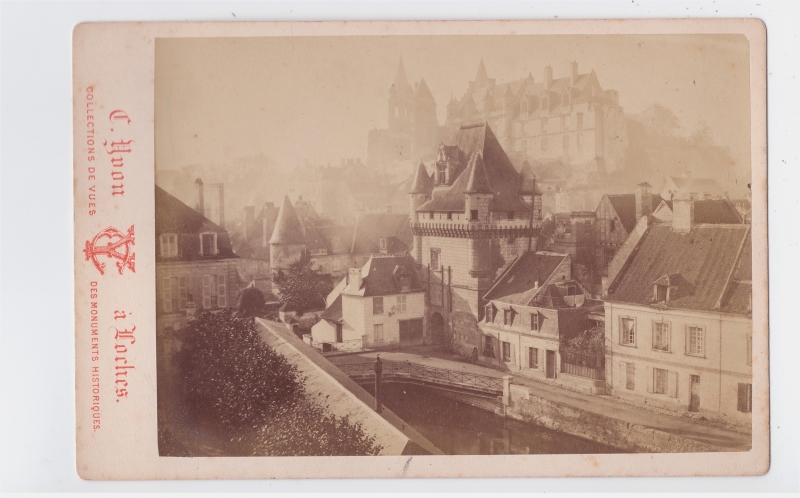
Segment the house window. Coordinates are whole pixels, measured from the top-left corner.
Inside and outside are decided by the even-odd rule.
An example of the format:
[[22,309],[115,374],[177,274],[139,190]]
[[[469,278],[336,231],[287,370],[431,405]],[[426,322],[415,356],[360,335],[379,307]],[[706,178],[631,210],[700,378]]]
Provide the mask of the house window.
[[653,387],[654,393],[659,394],[667,394],[668,378],[668,371],[663,369],[655,368],[653,370]]
[[748,335],[747,340],[746,362],[748,365],[752,364],[752,336]]
[[494,319],[494,305],[490,304],[486,306],[485,321],[487,323],[492,323]]
[[384,312],[384,308],[383,297],[374,297],[373,300],[373,315],[382,315]]
[[203,308],[227,307],[226,280],[225,275],[219,274],[221,275],[203,275]]
[[383,333],[384,331],[384,325],[382,324],[374,324],[373,326],[374,338],[374,342],[382,342],[384,339]]
[[529,368],[536,369],[538,369],[538,348],[528,347],[529,353]]
[[434,219],[434,212],[430,212],[429,215],[429,219]]
[[567,153],[569,150],[570,141],[569,140],[569,135],[564,135],[562,141],[563,139],[563,145],[562,143],[564,153]]
[[668,352],[670,351],[670,330],[669,323],[661,322],[653,322],[653,349],[656,350]]
[[635,326],[635,322],[633,318],[620,318],[620,340],[622,345],[632,346],[636,346]]
[[582,133],[578,133],[576,136],[576,148],[578,151],[582,150]]
[[668,286],[664,285],[654,285],[655,289],[655,302],[660,303],[666,303],[667,297]]
[[511,360],[511,346],[509,342],[502,342],[502,358],[504,362],[510,362]]
[[478,210],[471,210],[470,213],[470,221],[477,221],[478,219]]
[[530,315],[530,330],[533,331],[538,331],[539,329],[539,317],[538,313],[535,313]]
[[483,356],[491,358],[495,357],[493,349],[493,337],[489,336],[485,336],[484,339]]
[[687,355],[704,356],[704,349],[705,345],[704,340],[704,331],[701,327],[693,326],[687,326]]
[[440,249],[430,249],[430,266],[432,270],[440,270]]
[[504,325],[512,325],[513,323],[513,310],[504,310]]
[[407,301],[406,303],[407,296],[403,295],[399,296],[397,296],[397,311],[398,313],[402,313],[406,312],[407,308]]
[[582,129],[583,127],[583,113],[577,113],[577,127],[578,129]]
[[631,390],[635,390],[635,364],[631,362],[625,363],[626,377],[625,376],[626,389]]
[[177,240],[177,234],[162,234],[160,237],[160,252],[162,258],[176,257],[178,255]]
[[569,117],[567,116],[561,116],[561,124],[562,130],[565,130],[569,128]]
[[452,213],[450,212],[447,213],[447,218],[448,220],[452,220]]
[[[541,120],[541,124],[542,134],[543,134],[547,133],[548,119],[546,118],[542,118]],[[546,107],[546,106],[547,105],[543,106]]]
[[548,148],[548,144],[547,137],[542,137],[541,144],[541,148],[542,152],[546,152]]
[[748,413],[752,412],[752,384],[746,383],[738,383],[738,398],[737,407],[738,411]]
[[201,242],[201,256],[208,256],[217,254],[217,234],[212,232],[200,234]]
[[509,211],[507,214],[507,219],[510,220],[514,220],[515,218],[515,212],[513,211]]
[[[163,308],[166,313],[179,312],[180,297],[179,290],[179,277],[166,277],[162,279],[163,287],[162,293],[163,295]],[[185,280],[181,278],[180,280]]]
[[382,252],[386,252],[388,247],[388,242],[386,237],[380,237],[379,241],[380,247],[380,251]]

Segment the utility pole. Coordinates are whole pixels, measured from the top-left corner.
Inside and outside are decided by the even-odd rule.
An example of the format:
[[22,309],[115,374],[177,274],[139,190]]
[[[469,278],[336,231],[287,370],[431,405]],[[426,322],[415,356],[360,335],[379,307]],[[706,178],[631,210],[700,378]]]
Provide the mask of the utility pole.
[[374,363],[375,380],[374,391],[375,405],[375,409],[379,414],[382,410],[381,403],[381,382],[382,366],[382,362],[378,354]]

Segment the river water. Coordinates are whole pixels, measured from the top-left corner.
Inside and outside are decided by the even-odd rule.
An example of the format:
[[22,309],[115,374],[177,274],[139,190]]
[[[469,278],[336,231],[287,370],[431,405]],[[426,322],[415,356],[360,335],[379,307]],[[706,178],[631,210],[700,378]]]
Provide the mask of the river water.
[[385,405],[429,440],[446,454],[460,455],[471,454],[567,454],[620,453],[618,449],[589,440],[558,432],[536,425],[505,418],[492,413],[439,395],[423,387],[391,383],[382,385],[382,397]]

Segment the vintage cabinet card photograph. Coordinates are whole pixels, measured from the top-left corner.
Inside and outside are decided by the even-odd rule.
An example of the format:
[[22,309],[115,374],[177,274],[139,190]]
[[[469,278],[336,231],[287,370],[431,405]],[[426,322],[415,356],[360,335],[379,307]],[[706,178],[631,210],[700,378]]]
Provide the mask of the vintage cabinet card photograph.
[[174,23],[85,23],[73,32],[75,343],[77,469],[81,478],[97,480],[158,479],[761,475],[770,467],[769,425],[766,134],[766,31],[758,20],[710,20]]

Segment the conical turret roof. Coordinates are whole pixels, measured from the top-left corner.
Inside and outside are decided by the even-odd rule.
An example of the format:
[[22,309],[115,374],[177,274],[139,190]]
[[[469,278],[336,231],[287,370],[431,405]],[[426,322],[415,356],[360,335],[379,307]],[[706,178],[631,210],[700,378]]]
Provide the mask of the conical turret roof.
[[478,153],[474,158],[467,186],[465,193],[470,194],[476,193],[481,194],[493,194],[493,192],[487,175],[481,153]]
[[409,86],[404,67],[403,61],[401,56],[399,63],[396,73],[395,79],[393,85],[397,90],[405,90]]
[[419,83],[416,90],[416,97],[420,99],[435,100],[423,77]]
[[413,182],[412,186],[409,192],[411,194],[430,194],[432,185],[431,178],[428,174],[426,169],[422,161],[420,161]]
[[475,79],[475,87],[480,88],[488,84],[489,79],[488,74],[485,68],[484,63],[482,58],[481,58]]
[[305,244],[305,239],[301,224],[291,203],[287,195],[285,196],[277,218],[269,244]]

